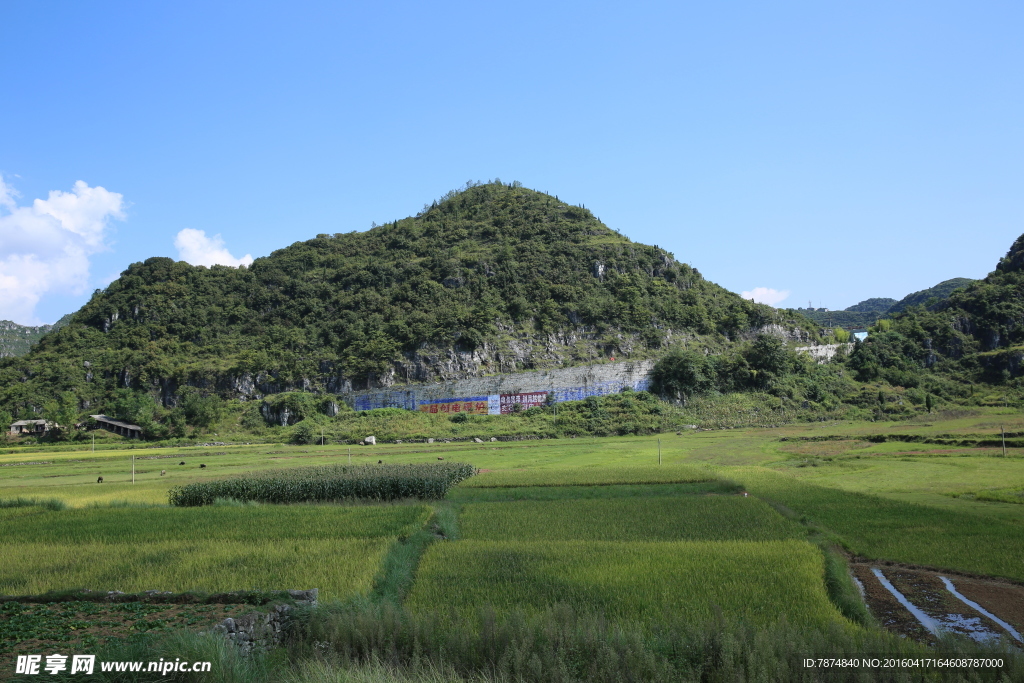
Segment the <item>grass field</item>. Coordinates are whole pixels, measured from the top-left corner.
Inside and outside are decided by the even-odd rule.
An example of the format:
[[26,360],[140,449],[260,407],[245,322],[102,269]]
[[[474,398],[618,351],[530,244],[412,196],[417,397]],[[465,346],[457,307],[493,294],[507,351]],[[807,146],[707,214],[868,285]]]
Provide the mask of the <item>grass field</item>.
[[716,607],[729,618],[745,618],[760,624],[774,623],[783,615],[793,623],[821,626],[842,620],[838,610],[830,603],[823,584],[823,561],[819,550],[807,542],[794,540],[757,542],[732,541],[706,542],[492,541],[467,540],[432,545],[424,558],[409,603],[414,609],[431,610],[439,607],[469,613],[486,604],[501,610],[516,608],[540,611],[562,602],[580,611],[594,610],[624,621],[658,621],[668,610],[698,622],[714,618]]

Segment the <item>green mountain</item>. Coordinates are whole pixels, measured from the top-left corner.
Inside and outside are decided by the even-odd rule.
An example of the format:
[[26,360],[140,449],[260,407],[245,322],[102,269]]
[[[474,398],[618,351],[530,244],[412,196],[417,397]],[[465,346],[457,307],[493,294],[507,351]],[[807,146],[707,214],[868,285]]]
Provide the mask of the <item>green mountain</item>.
[[748,301],[704,279],[700,273],[660,248],[636,243],[604,225],[586,209],[522,187],[495,182],[453,191],[418,214],[361,232],[321,234],[256,260],[249,268],[199,267],[161,257],[134,264],[72,316],[68,325],[44,337],[25,357],[0,360],[0,411],[34,414],[58,395],[84,409],[114,411],[113,402],[127,400],[124,390],[153,397],[165,405],[175,405],[183,393],[243,399],[298,389],[323,393],[593,362],[605,358],[647,358],[672,341],[698,338],[711,348],[754,337],[762,331],[806,341],[817,339],[816,327],[800,316]]
[[965,278],[954,278],[941,282],[933,287],[910,294],[899,301],[889,298],[870,298],[840,311],[831,311],[824,309],[795,309],[798,313],[812,320],[822,327],[841,327],[845,329],[865,328],[874,325],[879,319],[887,318],[912,306],[925,304],[931,301],[948,298],[953,291],[966,286],[976,281]]
[[10,321],[0,320],[0,358],[23,356],[28,353],[33,344],[37,343],[44,335],[65,325],[70,319],[71,315],[67,314],[52,325],[32,326],[23,326]]
[[[960,382],[962,392],[968,392],[971,382],[1006,383],[1024,374],[1024,235],[1021,235],[992,273],[979,281],[956,279],[944,282],[932,289],[912,295],[906,299],[921,295],[928,306],[911,307],[883,322],[851,355],[850,362],[860,380],[869,381],[880,378],[901,386],[916,386],[922,369]],[[942,288],[949,290],[948,298],[936,300],[928,294]]]
[[849,312],[876,313],[886,313],[897,301],[890,298],[870,298],[859,303],[849,307],[843,310]]
[[976,281],[966,278],[953,278],[942,282],[928,289],[913,293],[908,295],[898,302],[894,303],[888,310],[890,315],[901,312],[911,306],[924,305],[932,299],[947,299],[954,290],[966,287]]
[[864,328],[874,324],[879,318],[886,317],[884,312],[841,310],[843,311],[832,311],[824,309],[796,309],[796,312],[810,319],[822,328],[839,327],[846,329]]

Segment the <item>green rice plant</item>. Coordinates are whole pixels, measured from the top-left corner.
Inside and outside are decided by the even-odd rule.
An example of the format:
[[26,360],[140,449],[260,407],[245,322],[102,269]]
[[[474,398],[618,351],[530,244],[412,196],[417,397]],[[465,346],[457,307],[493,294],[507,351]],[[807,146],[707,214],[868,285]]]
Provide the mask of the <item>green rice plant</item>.
[[0,509],[6,508],[43,507],[50,510],[61,510],[66,509],[67,505],[64,501],[56,498],[41,499],[33,497],[22,497],[21,496],[11,499],[0,499]]
[[320,588],[325,598],[341,598],[370,591],[385,553],[395,538],[407,535],[422,527],[431,512],[425,505],[361,506],[357,507],[298,505],[294,506],[223,506],[196,508],[82,508],[57,511],[29,507],[0,509],[0,527],[6,531],[0,538],[0,594],[21,595],[80,588],[103,591],[231,591],[257,588],[269,590]]
[[0,594],[16,595],[35,594],[72,587],[103,591],[139,592],[144,590],[213,592],[246,589],[277,590],[319,588],[325,598],[343,598],[369,592],[384,555],[391,543],[390,538],[332,538],[291,540],[168,540],[139,543],[29,543],[7,544],[0,548]]
[[[88,484],[66,484],[57,479],[57,485],[16,487],[19,493],[24,492],[29,499],[56,499],[68,506],[76,506],[96,504],[102,505],[113,502],[126,501],[134,503],[167,505],[168,484],[162,481],[141,483],[134,485],[130,483],[105,483],[98,486],[93,478]],[[14,486],[0,492],[5,494],[11,492]]]
[[[196,508],[79,508],[56,512],[30,508],[0,509],[0,526],[5,530],[0,539],[0,551],[19,544],[32,543],[73,545],[95,543],[143,547],[150,543],[168,541],[234,541],[255,543],[337,539],[395,537],[408,534],[422,526],[430,515],[430,509],[423,505],[358,506],[354,507],[330,505],[298,505],[294,506],[223,506]],[[0,567],[5,563],[0,556]]]
[[690,465],[673,464],[642,466],[604,466],[598,463],[587,467],[562,467],[546,469],[541,467],[524,470],[508,469],[484,471],[459,486],[466,487],[568,486],[657,483],[682,483],[712,481],[719,477],[709,468]]
[[765,503],[753,497],[727,496],[684,496],[668,498],[648,498],[641,501],[627,498],[479,503],[465,505],[460,516],[461,538],[500,541],[584,540],[625,541],[734,540],[762,541],[806,537],[806,530],[796,522],[786,519]]
[[446,499],[454,503],[501,502],[523,500],[563,500],[625,498],[632,499],[683,496],[691,496],[701,494],[722,494],[727,495],[739,493],[742,489],[738,484],[721,480],[707,482],[695,482],[660,484],[638,484],[575,486],[495,487],[454,487]]
[[817,548],[805,541],[623,542],[577,541],[524,542],[468,540],[433,544],[425,554],[407,604],[417,611],[442,610],[466,616],[483,605],[493,605],[499,612],[520,609],[535,613],[562,602],[577,610],[595,611],[622,622],[651,623],[660,619],[681,617],[689,621],[710,621],[719,610],[727,619],[744,619],[757,624],[771,624],[783,617],[791,623],[817,627],[844,621],[825,591],[823,557]]
[[847,550],[862,556],[1024,580],[1024,530],[1021,523],[984,515],[968,513],[833,488],[826,488],[803,482],[790,475],[777,473],[763,468],[747,468],[741,471],[729,470],[732,475],[743,479],[750,490],[759,496],[790,508],[811,523],[832,534]]
[[461,463],[387,464],[353,466],[347,465],[332,465],[264,471],[234,478],[199,482],[170,488],[168,501],[174,506],[192,506],[209,505],[219,498],[230,498],[240,501],[257,501],[269,503],[291,503],[341,500],[358,498],[382,501],[410,498],[441,499],[453,485],[473,475],[475,471],[471,465]]

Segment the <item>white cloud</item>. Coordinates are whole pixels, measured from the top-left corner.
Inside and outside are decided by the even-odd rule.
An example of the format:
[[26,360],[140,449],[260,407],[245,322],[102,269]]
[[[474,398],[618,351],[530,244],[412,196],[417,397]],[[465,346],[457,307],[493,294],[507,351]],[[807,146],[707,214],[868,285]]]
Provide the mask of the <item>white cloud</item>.
[[771,288],[761,287],[755,287],[753,290],[741,292],[741,296],[746,299],[753,299],[755,302],[775,306],[785,300],[790,294],[790,290],[776,290]]
[[180,259],[195,265],[211,266],[216,264],[236,267],[243,265],[249,266],[253,261],[253,257],[249,253],[240,258],[235,258],[225,247],[224,241],[219,234],[212,237],[207,237],[205,231],[187,228],[180,231],[175,238],[174,244],[178,251]]
[[76,181],[71,192],[51,191],[47,199],[35,199],[31,206],[17,206],[18,193],[0,177],[0,319],[8,319],[21,324],[39,324],[34,308],[42,296],[48,293],[81,294],[87,290],[91,255],[108,248],[107,240],[111,219],[124,219],[123,196],[100,187],[91,187],[82,181]]

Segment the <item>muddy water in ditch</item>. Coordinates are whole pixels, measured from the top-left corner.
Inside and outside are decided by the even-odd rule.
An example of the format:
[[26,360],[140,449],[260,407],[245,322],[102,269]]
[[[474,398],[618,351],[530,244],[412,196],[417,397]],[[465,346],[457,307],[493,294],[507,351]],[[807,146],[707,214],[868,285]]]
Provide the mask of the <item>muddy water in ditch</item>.
[[[975,603],[980,610],[960,599],[947,588],[942,575],[922,568],[856,562],[851,565],[854,576],[863,587],[864,596],[869,608],[882,625],[889,630],[921,642],[932,644],[936,643],[935,630],[959,633],[980,642],[995,640],[1004,637],[1016,640],[1020,630],[1018,625],[1024,616],[1024,587],[990,579],[954,576],[947,578],[964,597]],[[883,585],[876,573],[880,573],[891,589]]]
[[940,578],[934,573],[899,568],[885,572],[888,579],[907,599],[938,624],[940,629],[968,636],[979,642],[997,640],[1007,632],[994,621],[958,599],[946,589]]

